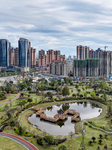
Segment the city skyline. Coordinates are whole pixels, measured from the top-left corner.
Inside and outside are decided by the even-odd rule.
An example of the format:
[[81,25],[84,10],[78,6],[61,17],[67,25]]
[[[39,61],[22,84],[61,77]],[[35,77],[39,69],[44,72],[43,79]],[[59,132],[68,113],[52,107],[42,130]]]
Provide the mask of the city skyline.
[[103,46],[107,45],[108,46],[107,50],[112,50],[112,45],[111,28],[112,21],[111,17],[112,11],[112,1],[108,0],[107,1],[101,0],[97,1],[82,0],[76,1],[70,0],[69,2],[65,0],[64,1],[54,0],[55,1],[48,0],[44,0],[44,2],[38,0],[38,2],[35,0],[30,1],[28,0],[23,2],[22,0],[18,1],[10,0],[8,2],[5,0],[1,1],[0,8],[0,21],[1,19],[0,30],[1,35],[0,39],[8,39],[11,43],[11,47],[17,47],[18,38],[22,37],[28,39],[32,44],[34,48],[36,48],[37,52],[42,49],[46,50],[51,49],[56,50],[60,50],[62,54],[69,55],[76,55],[76,46],[79,45],[89,46],[91,48],[95,50],[100,46],[103,50]]

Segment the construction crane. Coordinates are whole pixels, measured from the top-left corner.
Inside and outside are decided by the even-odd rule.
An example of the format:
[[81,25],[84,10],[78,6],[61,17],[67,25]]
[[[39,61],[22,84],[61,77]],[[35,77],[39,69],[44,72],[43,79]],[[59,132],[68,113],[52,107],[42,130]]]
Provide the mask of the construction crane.
[[[104,51],[105,50],[106,52],[106,48],[109,46],[104,46]],[[103,46],[101,47],[99,48],[102,48]]]

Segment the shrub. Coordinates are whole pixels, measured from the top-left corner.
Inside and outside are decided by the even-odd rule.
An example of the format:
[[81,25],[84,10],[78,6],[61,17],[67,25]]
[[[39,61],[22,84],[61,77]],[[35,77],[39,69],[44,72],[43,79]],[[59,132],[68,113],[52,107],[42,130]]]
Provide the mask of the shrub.
[[89,125],[90,128],[92,128],[92,125]]
[[49,135],[48,135],[44,137],[44,139],[48,144],[52,145],[54,143],[54,139],[53,136]]
[[73,97],[76,97],[76,94],[72,94]]
[[59,150],[67,150],[67,147],[65,145],[61,145],[58,149]]
[[32,98],[28,98],[27,102],[32,102]]
[[10,124],[11,127],[14,127],[15,125],[15,121],[11,121]]

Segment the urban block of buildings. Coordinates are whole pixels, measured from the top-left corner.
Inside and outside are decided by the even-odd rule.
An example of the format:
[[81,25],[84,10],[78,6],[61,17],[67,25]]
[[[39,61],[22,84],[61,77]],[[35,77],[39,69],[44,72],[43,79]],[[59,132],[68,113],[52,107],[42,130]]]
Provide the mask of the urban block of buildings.
[[[49,73],[54,75],[58,75],[69,76],[70,74],[77,78],[95,77],[104,76],[102,77],[107,77],[112,76],[112,51],[101,50],[99,47],[96,51],[95,49],[95,51],[86,46],[84,46],[79,45],[76,49],[77,55],[77,59],[74,59],[72,62],[71,60],[71,56],[69,56],[70,61],[69,62],[68,60],[69,65],[68,65],[66,60],[66,62],[51,62],[50,64],[50,68]],[[71,61],[72,63],[69,63]]]
[[38,61],[39,67],[49,67],[49,65],[52,61],[56,61],[63,62],[65,61],[65,55],[61,55],[59,50],[53,51],[55,50],[48,50],[46,54],[45,55],[45,51],[41,49],[39,52],[39,58],[38,56],[39,60]]
[[35,68],[36,66],[36,49],[33,49],[31,46],[31,42],[28,40],[24,38],[20,38],[18,42],[18,48],[11,48],[11,44],[8,40],[4,39],[0,39],[0,67],[7,67],[11,69],[12,68],[13,68],[12,71],[13,69],[14,71],[14,67],[9,67],[10,66],[16,66],[22,68],[22,69],[25,68],[25,70],[29,71],[31,67],[32,68]]

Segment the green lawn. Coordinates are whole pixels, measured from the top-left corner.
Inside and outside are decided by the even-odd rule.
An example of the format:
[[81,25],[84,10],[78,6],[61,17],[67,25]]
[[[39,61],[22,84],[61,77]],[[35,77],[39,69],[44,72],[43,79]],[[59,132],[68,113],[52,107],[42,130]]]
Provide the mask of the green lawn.
[[[0,104],[6,102],[15,98],[17,96],[6,96],[8,97],[4,100],[0,100]],[[15,93],[15,95],[16,95],[16,94]]]
[[18,143],[8,138],[4,137],[1,137],[0,135],[0,150],[27,150],[25,147]]

